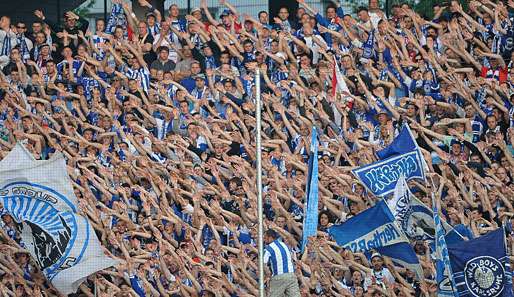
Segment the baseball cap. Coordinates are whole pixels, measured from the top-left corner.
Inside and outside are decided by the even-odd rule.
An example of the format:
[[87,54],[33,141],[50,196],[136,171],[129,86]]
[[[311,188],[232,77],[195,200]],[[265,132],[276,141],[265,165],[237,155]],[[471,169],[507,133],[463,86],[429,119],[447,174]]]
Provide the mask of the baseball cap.
[[228,15],[232,14],[232,11],[229,9],[224,9],[220,15],[220,17],[228,16]]
[[376,252],[372,254],[371,259],[376,258],[374,257],[378,257],[382,258],[382,255],[378,253],[377,254]]
[[190,13],[193,14],[195,12],[201,12],[201,9],[198,7],[194,7],[191,11]]
[[462,145],[462,143],[455,139],[452,139],[450,143],[451,146],[456,144],[461,145]]
[[196,74],[198,75],[194,75],[193,77],[196,81],[196,79],[201,79],[205,80],[205,75],[203,74]]
[[376,114],[375,116],[377,119],[380,114],[384,114],[390,118],[391,118],[391,116],[389,112],[385,109],[379,109]]

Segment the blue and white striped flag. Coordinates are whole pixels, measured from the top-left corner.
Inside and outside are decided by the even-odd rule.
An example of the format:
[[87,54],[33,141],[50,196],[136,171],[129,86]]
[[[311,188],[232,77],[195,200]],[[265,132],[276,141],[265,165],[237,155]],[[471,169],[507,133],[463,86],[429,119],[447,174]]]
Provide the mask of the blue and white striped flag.
[[[67,173],[65,160],[61,153],[56,153],[49,161],[35,161],[26,150],[19,143],[0,164],[0,203],[4,212],[9,213],[18,224],[21,237],[20,244],[26,248],[49,281],[63,294],[75,293],[82,282],[91,274],[117,264],[117,261],[105,256],[93,228],[86,218],[78,214],[77,201]],[[10,161],[19,160],[18,164]]]
[[439,208],[433,192],[432,194],[432,199],[433,215],[435,227],[435,231],[436,237],[435,236],[436,256],[436,280],[438,287],[438,296],[454,296],[454,291],[455,285],[452,274],[451,269],[450,260],[445,238],[446,233],[442,225],[441,220],[439,214]]
[[126,29],[128,24],[127,25],[127,21],[122,5],[118,3],[116,3],[112,5],[111,13],[109,17],[106,25],[105,32],[109,34],[114,34],[114,32],[116,28],[116,26],[121,26],[126,30],[122,30],[124,31],[124,37],[127,37],[128,34]]
[[309,236],[315,236],[317,231],[318,215],[318,140],[316,127],[312,127],[312,136],[310,148],[310,154],[306,190],[307,198],[305,204],[305,213],[303,225],[303,234],[301,250],[303,252]]

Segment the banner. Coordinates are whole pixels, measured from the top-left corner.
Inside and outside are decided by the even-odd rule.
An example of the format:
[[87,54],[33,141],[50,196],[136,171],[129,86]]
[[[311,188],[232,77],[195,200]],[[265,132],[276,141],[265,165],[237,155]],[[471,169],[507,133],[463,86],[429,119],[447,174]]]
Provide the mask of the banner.
[[424,180],[425,176],[423,165],[423,157],[418,149],[417,150],[392,157],[352,170],[352,173],[360,180],[367,190],[378,196],[384,196],[393,192],[398,181],[401,175],[405,177],[407,181],[416,178]]
[[422,276],[422,270],[419,264],[418,259],[408,240],[396,223],[392,214],[384,201],[382,199],[374,206],[349,219],[344,223],[339,225],[335,225],[329,228],[328,232],[337,243],[339,245],[354,252],[367,252],[374,249],[383,255],[390,257],[393,261],[403,266],[416,272],[419,278]]
[[310,154],[308,172],[306,187],[306,192],[307,198],[305,204],[305,212],[303,226],[303,234],[301,247],[301,251],[303,251],[309,236],[315,236],[317,231],[318,217],[318,140],[316,127],[312,127],[312,136],[310,150]]
[[456,284],[457,297],[512,297],[512,275],[510,271],[510,264],[505,242],[505,236],[503,227],[477,238],[454,245],[448,245],[449,256],[454,279]]
[[[86,218],[77,214],[77,202],[67,172],[64,158],[61,153],[57,153],[50,161],[33,161],[18,144],[0,164],[0,202],[3,208],[0,212],[8,212],[17,223],[18,231],[21,236],[21,245],[28,250],[43,273],[61,293],[66,294],[75,293],[81,283],[91,274],[95,272],[117,264],[116,261],[105,256],[93,228]],[[20,160],[18,164],[10,162],[12,160]]]
[[369,59],[373,56],[374,52],[374,47],[375,39],[374,37],[375,33],[375,29],[373,29],[368,33],[368,37],[366,41],[363,45],[363,49],[362,58],[365,59]]

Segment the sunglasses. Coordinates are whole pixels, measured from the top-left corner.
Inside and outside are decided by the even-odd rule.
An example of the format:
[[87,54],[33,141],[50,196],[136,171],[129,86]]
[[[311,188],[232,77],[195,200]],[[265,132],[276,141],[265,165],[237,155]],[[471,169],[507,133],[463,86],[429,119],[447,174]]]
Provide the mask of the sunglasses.
[[26,29],[26,27],[24,26],[17,26],[18,29]]

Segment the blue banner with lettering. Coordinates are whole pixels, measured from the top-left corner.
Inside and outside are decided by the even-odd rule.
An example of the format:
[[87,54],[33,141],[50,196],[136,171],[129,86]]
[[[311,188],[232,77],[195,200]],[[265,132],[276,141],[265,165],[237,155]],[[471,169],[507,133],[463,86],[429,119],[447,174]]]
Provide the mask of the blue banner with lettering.
[[396,223],[393,215],[389,209],[385,201],[381,200],[374,206],[349,219],[345,223],[330,227],[328,231],[337,244],[354,252],[368,252],[372,250],[376,250],[383,255],[389,257],[395,262],[416,272],[419,277],[423,274],[416,255],[404,233]]
[[456,284],[456,296],[463,297],[509,297],[513,296],[512,287],[512,275],[510,271],[510,263],[505,242],[505,236],[503,228],[498,229],[473,240],[465,241],[455,245],[448,245],[448,249],[454,280]]
[[407,181],[414,179],[425,179],[423,155],[422,157],[420,150],[415,150],[410,152],[395,156],[352,170],[352,172],[370,192],[377,196],[384,196],[393,192],[400,177],[403,174]]
[[312,132],[312,138],[310,150],[310,154],[306,190],[307,198],[305,204],[305,212],[303,228],[303,235],[301,249],[303,251],[309,236],[315,236],[317,231],[318,215],[318,140],[316,127],[313,127]]

